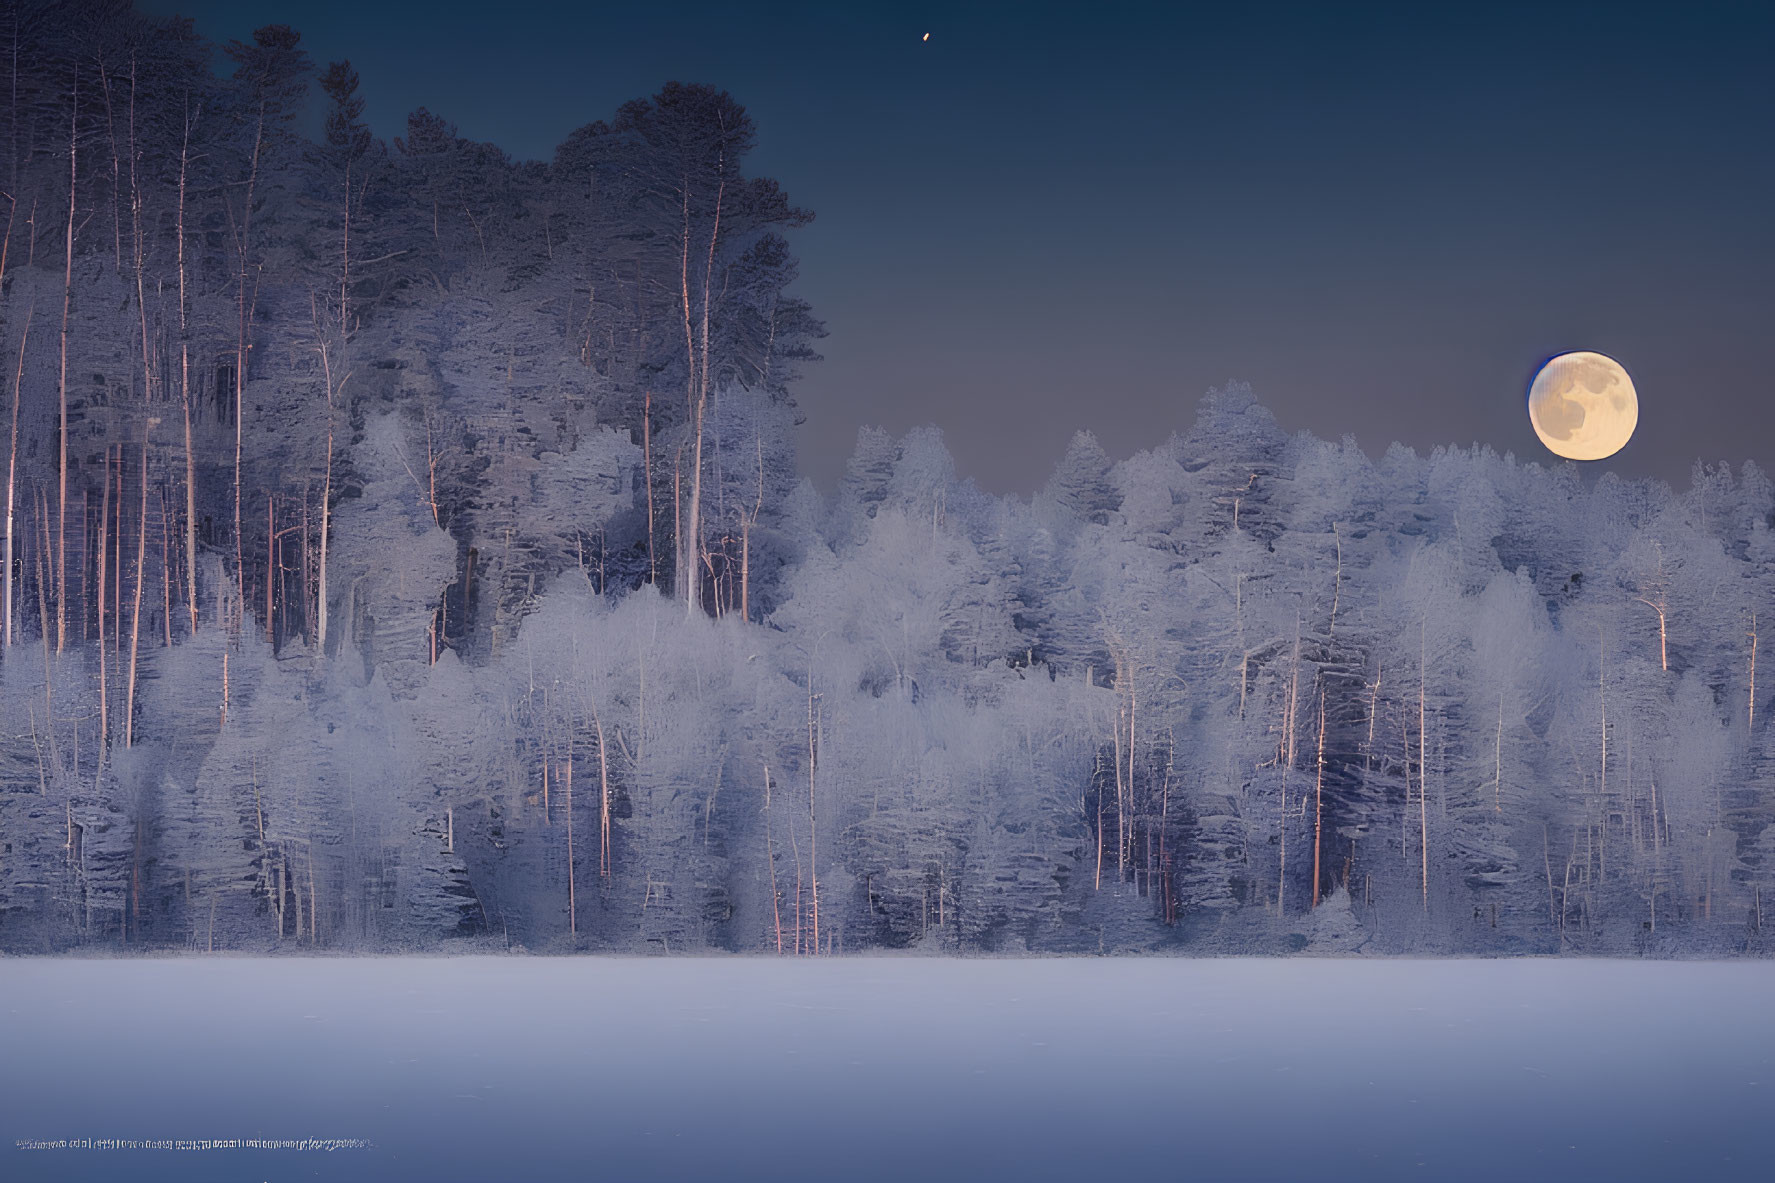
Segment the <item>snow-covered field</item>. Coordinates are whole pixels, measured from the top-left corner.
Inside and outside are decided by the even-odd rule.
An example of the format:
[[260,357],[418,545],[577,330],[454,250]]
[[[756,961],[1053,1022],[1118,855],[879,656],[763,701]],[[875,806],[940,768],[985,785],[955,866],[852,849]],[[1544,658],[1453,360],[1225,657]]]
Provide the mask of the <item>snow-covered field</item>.
[[[470,959],[0,960],[0,1178],[196,1180],[1162,1179],[1167,1180],[1766,1180],[1775,1153],[1775,964],[1534,961],[735,959]],[[18,1140],[367,1139],[369,1149],[18,1149]]]

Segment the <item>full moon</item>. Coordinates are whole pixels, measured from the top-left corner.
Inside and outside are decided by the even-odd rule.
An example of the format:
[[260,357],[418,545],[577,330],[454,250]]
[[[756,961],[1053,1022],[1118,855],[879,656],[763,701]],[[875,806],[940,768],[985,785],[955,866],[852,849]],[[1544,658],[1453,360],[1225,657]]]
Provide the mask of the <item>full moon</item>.
[[1616,453],[1629,442],[1637,425],[1638,403],[1635,388],[1625,369],[1613,359],[1599,353],[1582,351],[1560,354],[1549,360],[1535,376],[1528,394],[1528,409],[1532,425],[1544,446],[1559,456],[1576,460],[1600,460]]

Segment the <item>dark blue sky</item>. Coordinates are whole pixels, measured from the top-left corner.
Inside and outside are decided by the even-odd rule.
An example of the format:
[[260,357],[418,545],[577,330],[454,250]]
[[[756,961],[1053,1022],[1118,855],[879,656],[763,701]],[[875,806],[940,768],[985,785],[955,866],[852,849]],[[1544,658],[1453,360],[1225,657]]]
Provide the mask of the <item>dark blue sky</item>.
[[348,56],[359,69],[377,133],[395,135],[421,104],[520,157],[546,158],[566,132],[674,79],[716,83],[749,107],[760,130],[752,170],[776,177],[818,220],[796,236],[804,294],[831,331],[801,388],[803,469],[830,489],[861,424],[943,426],[961,469],[994,492],[1040,485],[1073,430],[1089,426],[1118,457],[1186,425],[1206,387],[1246,379],[1287,428],[1356,437],[1373,454],[1394,438],[1415,446],[1479,442],[1545,460],[1522,409],[1527,380],[1548,354],[1583,347],[1619,357],[1641,390],[1640,432],[1621,455],[1588,467],[1684,480],[1693,458],[1775,461],[1775,183],[1775,5],[1594,5],[800,5],[445,3],[410,0],[144,0],[149,11],[186,13],[216,42],[274,21],[296,25],[317,62]]

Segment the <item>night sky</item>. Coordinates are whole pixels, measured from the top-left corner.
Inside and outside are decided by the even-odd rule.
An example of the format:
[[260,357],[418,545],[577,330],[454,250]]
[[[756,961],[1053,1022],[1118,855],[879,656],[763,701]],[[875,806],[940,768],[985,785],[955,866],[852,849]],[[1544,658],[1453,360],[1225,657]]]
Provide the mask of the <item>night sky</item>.
[[266,22],[294,24],[317,63],[347,56],[360,71],[372,126],[386,138],[421,104],[522,158],[548,158],[564,134],[673,79],[718,84],[751,110],[760,133],[751,171],[772,176],[818,220],[792,236],[803,265],[798,287],[831,331],[796,395],[805,415],[802,468],[830,490],[861,424],[942,426],[963,472],[993,492],[1040,486],[1074,429],[1092,428],[1116,457],[1185,428],[1206,388],[1242,378],[1288,429],[1356,437],[1372,455],[1388,444],[1481,443],[1545,461],[1522,404],[1531,374],[1553,352],[1591,348],[1620,358],[1640,388],[1640,430],[1625,452],[1585,468],[1685,480],[1695,457],[1775,464],[1775,366],[1765,348],[1775,316],[1775,6],[1231,5],[800,5],[439,3],[435,0],[146,0],[146,10],[189,14],[209,39],[244,38]]

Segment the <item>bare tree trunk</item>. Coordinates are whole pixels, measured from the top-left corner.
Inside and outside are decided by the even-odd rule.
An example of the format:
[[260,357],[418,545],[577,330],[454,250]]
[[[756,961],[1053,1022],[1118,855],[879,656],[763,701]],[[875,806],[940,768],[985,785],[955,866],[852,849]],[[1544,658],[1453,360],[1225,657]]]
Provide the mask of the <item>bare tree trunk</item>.
[[[697,366],[688,274],[688,262],[690,239],[689,178],[684,176],[681,191],[681,314],[686,343],[687,418],[694,417],[696,405]],[[675,593],[691,600],[688,579],[695,574],[696,563],[686,559],[684,534],[682,528],[682,503],[678,483],[682,452],[680,444],[674,468],[674,485]]]
[[1547,827],[1544,822],[1543,826],[1544,868],[1549,896],[1549,916],[1550,932],[1555,926],[1555,909],[1553,880],[1551,875],[1549,841]]
[[816,771],[818,760],[818,715],[813,687],[813,669],[810,661],[809,673],[808,724],[809,758],[808,765],[810,840],[809,872],[812,900],[812,927],[813,949],[817,955],[819,938],[819,897],[817,871],[817,826],[815,802]]
[[1600,731],[1600,752],[1599,797],[1606,794],[1608,726],[1606,708],[1606,687],[1604,675],[1605,647],[1603,628],[1599,624],[1599,703],[1601,724]]
[[41,541],[37,544],[36,581],[45,676],[44,681],[45,717],[52,776],[59,783],[61,779],[61,766],[53,714],[53,665],[50,646],[50,631],[47,607],[47,583],[51,575],[46,569],[50,547],[49,514],[46,492],[39,485],[38,496]]
[[[21,338],[18,361],[19,379],[15,381],[8,469],[4,542],[3,605],[3,624],[0,624],[0,646],[10,649],[11,643],[13,585],[12,580],[13,518],[13,494],[16,471],[17,419],[25,340],[28,335],[30,312],[28,308],[24,334]],[[9,196],[9,215],[4,241],[0,243],[0,290],[3,286],[13,223],[16,212],[16,198]]]
[[[701,354],[694,413],[695,446],[689,516],[691,571],[694,578],[699,572],[702,550],[701,519],[701,499],[704,431],[703,424],[710,391],[710,308],[713,296],[712,275],[719,233],[725,184],[724,178],[719,184],[703,282],[701,316]],[[687,612],[695,612],[701,601],[700,577],[695,579],[687,601]],[[816,890],[816,948],[817,952],[817,894]]]
[[[311,316],[315,327],[317,348],[322,364],[327,404],[327,442],[322,494],[316,601],[317,625],[317,648],[324,656],[329,622],[328,589],[328,553],[330,529],[330,488],[334,443],[333,411],[335,393],[341,394],[351,372],[345,371],[335,385],[330,350],[327,344],[317,301],[311,293]],[[434,622],[432,662],[436,661],[436,627]]]
[[[1117,882],[1124,879],[1122,858],[1125,841],[1125,825],[1124,798],[1126,791],[1123,778],[1125,766],[1122,757],[1122,725],[1124,713],[1118,702],[1117,715],[1112,730],[1112,757],[1116,790],[1117,840]],[[1118,654],[1117,660],[1118,694],[1122,668],[1122,663]]]
[[172,593],[171,586],[172,580],[170,542],[168,522],[169,515],[164,484],[159,484],[157,488],[160,505],[162,526],[161,551],[162,564],[164,647],[169,649],[172,645]]
[[752,522],[742,512],[741,517],[741,558],[739,606],[743,620],[749,620],[749,538]]
[[773,841],[771,821],[770,776],[767,761],[763,766],[765,793],[764,809],[766,822],[767,854],[767,865],[772,890],[773,918],[777,955],[781,955],[783,951],[783,932],[780,914],[780,895],[775,875]]
[[[107,647],[104,642],[107,580],[106,566],[110,502],[110,448],[107,446],[105,456],[106,471],[101,500],[101,512],[98,538],[97,565],[97,606],[100,641],[98,647],[101,748],[109,741]],[[122,508],[119,504],[119,522]]]
[[651,390],[645,394],[643,430],[644,440],[644,482],[646,486],[647,501],[649,575],[649,584],[657,588],[657,565],[655,543],[655,513],[653,484],[651,474]]
[[1498,738],[1493,753],[1493,771],[1491,771],[1491,794],[1496,813],[1502,814],[1503,810],[1503,689],[1498,689]]
[[265,103],[261,101],[258,111],[241,223],[237,238],[237,332],[234,373],[235,397],[234,529],[236,548],[238,611],[244,616],[246,602],[242,500],[242,476],[244,409],[244,393],[252,316],[247,296],[247,284],[251,246],[250,227],[256,190],[257,173],[263,142]]
[[278,543],[275,527],[275,494],[268,489],[267,521],[268,525],[267,544],[266,600],[265,627],[267,645],[276,646],[275,624],[275,605],[274,594],[278,567],[277,550]]
[[[136,68],[132,57],[130,79],[131,86],[128,119],[132,228],[132,250],[138,311],[145,410],[152,401],[154,368],[146,309],[142,223],[142,200],[136,165],[137,150],[135,130]],[[144,424],[138,493],[138,541],[132,620],[131,652],[126,693],[125,747],[133,746],[133,701],[137,681],[142,597],[145,578],[147,502],[148,428]],[[118,506],[121,518],[122,502]]]
[[1321,686],[1321,716],[1318,739],[1314,816],[1314,877],[1312,907],[1316,909],[1320,896],[1322,809],[1322,792],[1325,763],[1324,751],[1326,723],[1325,689]]
[[65,243],[64,296],[62,314],[58,384],[59,425],[58,454],[58,517],[56,563],[57,635],[56,652],[62,652],[66,639],[66,516],[68,456],[67,349],[72,279],[72,247],[75,230],[77,179],[77,138],[78,76],[76,67],[71,103],[69,148],[70,158],[70,186]]
[[802,906],[803,894],[803,868],[799,853],[799,846],[794,825],[790,824],[790,836],[796,871],[795,906],[794,914],[795,920],[793,938],[796,956],[804,952],[803,934],[803,910]]
[[135,276],[144,385],[143,396],[145,403],[151,403],[155,370],[151,358],[151,345],[146,312],[142,219],[143,205],[136,164],[137,150],[135,130],[136,65],[132,56],[130,80],[131,85],[128,124],[130,163],[133,268]]
[[121,240],[121,224],[119,202],[121,186],[120,163],[108,76],[101,53],[98,64],[108,137],[111,149],[113,178],[112,205],[114,229],[114,270],[120,274],[122,269]]
[[[90,613],[91,585],[87,568],[92,548],[89,537],[90,529],[90,492],[82,489],[81,536],[81,576],[82,596],[80,614],[82,642],[88,640],[92,618]],[[101,614],[97,621],[100,640],[104,635],[104,622]],[[109,451],[108,447],[106,454],[108,465]]]
[[307,873],[309,889],[309,938],[311,946],[317,945],[317,911],[313,861],[312,842],[309,842],[307,852]]
[[699,395],[695,404],[693,419],[694,430],[693,465],[688,511],[687,534],[680,538],[680,551],[685,563],[685,598],[687,615],[693,615],[701,606],[701,582],[702,552],[700,505],[702,468],[703,421],[707,396]]
[[9,188],[16,194],[18,182],[19,77],[18,63],[20,38],[19,20],[21,5],[15,0],[10,4],[12,19],[10,45],[10,103],[9,142]]
[[348,156],[346,161],[344,179],[344,197],[342,205],[342,250],[340,284],[340,337],[342,354],[349,338],[349,313],[348,309],[349,277],[349,242],[351,198],[352,193],[351,162]]
[[1646,604],[1654,610],[1657,615],[1659,624],[1661,670],[1668,672],[1666,611],[1663,595],[1660,591],[1658,603],[1641,597],[1638,601]]
[[568,895],[570,922],[570,935],[577,936],[574,855],[573,832],[572,783],[573,758],[570,741],[564,781],[568,862]]
[[190,341],[185,256],[185,199],[189,157],[189,146],[194,117],[187,106],[181,150],[178,187],[178,206],[176,224],[179,297],[180,372],[185,454],[185,504],[184,543],[188,607],[192,637],[198,632],[198,604],[195,469],[190,378]]
[[1756,699],[1756,672],[1757,634],[1756,614],[1754,609],[1751,614],[1751,621],[1749,661],[1749,695],[1747,725],[1747,731],[1754,736],[1754,723]]
[[1291,662],[1291,673],[1284,741],[1284,756],[1281,773],[1281,812],[1279,820],[1279,862],[1277,914],[1279,918],[1285,916],[1286,859],[1287,854],[1286,833],[1288,809],[1288,782],[1293,770],[1296,754],[1296,726],[1300,647],[1300,622],[1297,615],[1297,626]]
[[[1135,783],[1135,749],[1137,730],[1137,690],[1134,657],[1130,650],[1127,663],[1127,677],[1129,697],[1129,709],[1127,787],[1129,814],[1129,831],[1123,847],[1129,847],[1133,839]],[[1122,864],[1122,854],[1118,854],[1118,871],[1120,876]]]
[[[330,525],[330,488],[334,443],[331,401],[329,397],[326,456],[321,503],[321,517],[318,556],[316,603],[317,623],[317,650],[324,655],[329,612],[328,601],[328,556]],[[433,662],[436,659],[434,638]]]
[[288,883],[294,909],[294,935],[300,944],[302,940],[304,926],[302,893],[294,869],[289,866],[289,855],[286,853],[283,859],[286,879]]
[[1427,913],[1428,899],[1427,788],[1426,689],[1426,639],[1427,619],[1420,619],[1420,661],[1419,726],[1419,792],[1420,814],[1420,878],[1423,907]]
[[[1103,862],[1104,834],[1105,827],[1102,790],[1100,784],[1097,791],[1097,833],[1094,890],[1100,891]],[[1100,776],[1101,768],[1099,755],[1094,772]],[[1118,778],[1119,776],[1119,755],[1116,762]]]
[[1166,839],[1168,827],[1168,808],[1169,784],[1172,774],[1176,746],[1175,735],[1171,733],[1168,744],[1167,765],[1161,791],[1161,809],[1159,825],[1159,850],[1158,854],[1161,880],[1163,913],[1167,924],[1174,924],[1176,919],[1169,856],[1166,849]]
[[749,545],[750,533],[755,527],[761,513],[764,490],[764,476],[762,454],[762,435],[755,436],[758,478],[757,497],[750,518],[741,512],[742,532],[741,596],[742,619],[749,621]]
[[598,747],[600,782],[600,877],[608,880],[611,870],[610,846],[611,842],[611,799],[608,766],[604,734],[596,705],[592,702],[591,707]]
[[126,696],[126,716],[125,721],[126,747],[133,746],[133,711],[134,695],[137,683],[141,608],[145,568],[146,542],[147,480],[148,455],[146,437],[142,449],[139,494],[139,511],[138,540],[132,621],[131,649]]
[[1409,868],[1409,807],[1411,803],[1411,752],[1409,714],[1405,700],[1399,702],[1402,744],[1401,757],[1405,791],[1404,805],[1401,814],[1401,835],[1402,867]]
[[[123,601],[124,533],[122,526],[122,514],[126,499],[125,483],[127,463],[124,444],[118,443],[117,481],[115,499],[119,525],[113,532],[111,564],[112,582],[112,645],[113,653],[121,665],[121,606]],[[102,620],[100,630],[102,641],[103,627]]]
[[683,448],[681,444],[674,455],[674,537],[676,550],[674,555],[675,579],[678,585],[674,589],[675,594],[687,594],[683,588],[683,581],[686,577],[686,569],[683,562],[684,537],[683,533],[681,467]]
[[18,420],[22,386],[22,371],[35,302],[28,307],[21,338],[16,365],[10,426],[4,547],[4,644],[7,649],[12,647],[14,626],[15,496],[17,469]]

